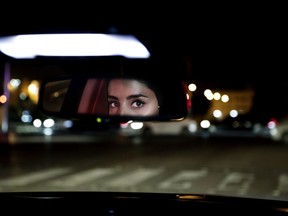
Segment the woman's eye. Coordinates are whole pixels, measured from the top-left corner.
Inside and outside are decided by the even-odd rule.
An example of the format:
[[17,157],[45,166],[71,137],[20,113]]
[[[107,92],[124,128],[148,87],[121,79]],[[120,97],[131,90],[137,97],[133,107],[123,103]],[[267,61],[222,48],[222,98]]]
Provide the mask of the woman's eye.
[[142,107],[145,103],[141,101],[137,100],[138,101],[134,101],[132,104],[132,107],[137,108],[138,108]]
[[109,106],[113,108],[119,107],[117,106],[119,105],[118,102],[114,102],[116,101],[112,102],[109,102]]

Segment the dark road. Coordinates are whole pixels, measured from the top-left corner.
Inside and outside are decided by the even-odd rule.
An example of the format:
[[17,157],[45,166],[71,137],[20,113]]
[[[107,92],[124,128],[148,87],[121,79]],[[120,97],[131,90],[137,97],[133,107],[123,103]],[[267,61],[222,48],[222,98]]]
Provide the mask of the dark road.
[[233,195],[276,199],[288,197],[288,171],[287,167],[288,159],[288,149],[285,145],[265,139],[250,139],[238,138],[225,140],[224,138],[206,139],[187,137],[181,139],[173,137],[147,137],[137,140],[120,137],[115,141],[98,137],[94,142],[68,142],[39,144],[19,144],[11,146],[1,147],[0,162],[0,191],[36,191],[40,190],[57,191],[83,190],[102,191],[118,191],[167,192]]

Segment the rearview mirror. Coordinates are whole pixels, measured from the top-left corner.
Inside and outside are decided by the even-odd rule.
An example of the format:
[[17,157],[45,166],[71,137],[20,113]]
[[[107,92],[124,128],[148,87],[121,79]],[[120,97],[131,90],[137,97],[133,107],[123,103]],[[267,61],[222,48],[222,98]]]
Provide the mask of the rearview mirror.
[[174,79],[168,80],[147,79],[134,77],[122,77],[118,76],[114,77],[97,77],[91,75],[87,76],[63,76],[55,78],[48,78],[43,81],[40,90],[39,101],[38,105],[43,114],[57,116],[63,118],[86,119],[93,119],[100,118],[106,121],[149,120],[174,120],[184,118],[188,113],[187,103],[188,103],[186,86],[183,81]]

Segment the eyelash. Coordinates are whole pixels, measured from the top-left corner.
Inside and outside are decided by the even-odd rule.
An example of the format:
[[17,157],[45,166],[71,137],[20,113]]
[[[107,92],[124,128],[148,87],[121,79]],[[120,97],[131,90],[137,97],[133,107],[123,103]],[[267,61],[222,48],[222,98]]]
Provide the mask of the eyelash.
[[[108,102],[109,106],[109,107],[116,108],[114,107],[118,107],[119,102],[117,101],[110,101]],[[116,104],[118,105],[115,105]]]
[[[144,106],[145,104],[146,103],[141,100],[133,100],[131,104],[132,108],[140,108]],[[109,103],[109,107],[110,107],[114,108],[119,106],[119,102],[117,101],[110,101]],[[137,105],[137,103],[140,103],[140,105]],[[136,104],[134,107],[135,102]]]
[[[133,108],[140,108],[144,106],[145,104],[146,103],[140,100],[136,100],[132,102],[131,105]],[[135,103],[140,103],[139,107],[137,104],[136,107],[133,107],[134,102]]]

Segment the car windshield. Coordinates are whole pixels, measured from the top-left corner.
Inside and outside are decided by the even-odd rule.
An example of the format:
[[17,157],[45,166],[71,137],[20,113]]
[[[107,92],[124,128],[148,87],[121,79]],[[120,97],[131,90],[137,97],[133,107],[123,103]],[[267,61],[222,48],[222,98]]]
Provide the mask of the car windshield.
[[[184,15],[175,17],[158,15],[149,21],[138,15],[134,19],[127,15],[100,18],[93,21],[69,22],[34,24],[21,20],[17,23],[11,21],[13,30],[5,23],[0,42],[0,142],[0,192],[47,191],[131,192],[184,193],[256,198],[288,201],[288,88],[286,74],[286,32],[283,20],[272,17],[239,13],[222,16],[215,12],[211,14],[207,12],[196,18]],[[104,33],[121,36],[121,45],[110,41],[94,53],[100,44],[82,46],[83,41],[66,38],[45,48],[52,56],[38,50],[46,41],[39,40],[36,49],[26,41],[22,48],[28,52],[14,53],[6,46],[7,36],[24,35],[43,33],[76,33]],[[59,45],[64,56],[59,58],[49,49]],[[130,117],[120,121],[108,121],[106,117],[122,115]],[[139,40],[142,44],[129,47],[127,40],[132,38]],[[67,53],[64,41],[75,42]],[[79,57],[72,56],[80,46],[83,55]],[[48,79],[54,81],[46,85],[47,89],[42,92],[42,88]],[[179,84],[184,90],[185,94],[174,89]],[[20,37],[9,40],[18,42],[13,48],[20,45]],[[40,101],[49,112],[44,112],[39,107]],[[143,62],[151,60],[148,67],[144,66]],[[158,89],[166,96],[158,96]],[[142,117],[151,115],[154,119],[147,119]],[[151,80],[158,82],[147,84]],[[27,24],[27,30],[22,26]],[[111,78],[116,73],[117,78]]]

